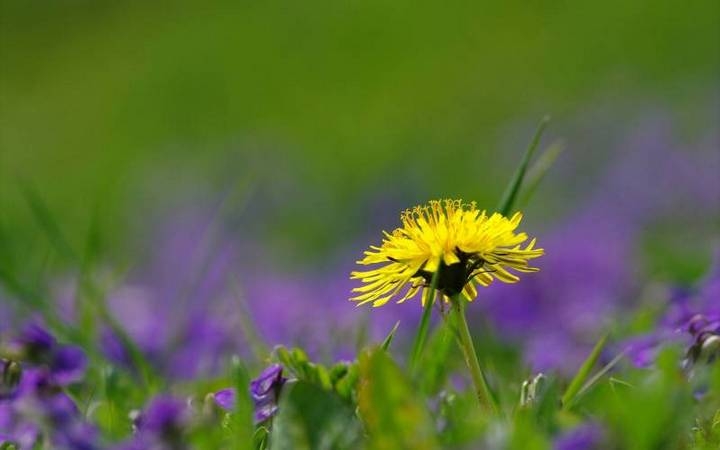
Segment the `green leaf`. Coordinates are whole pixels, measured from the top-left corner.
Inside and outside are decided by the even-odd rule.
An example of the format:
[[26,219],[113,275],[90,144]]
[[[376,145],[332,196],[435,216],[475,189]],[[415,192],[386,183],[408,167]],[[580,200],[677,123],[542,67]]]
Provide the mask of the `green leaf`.
[[362,430],[351,406],[332,393],[307,382],[299,381],[285,386],[279,406],[277,417],[273,420],[269,449],[274,450],[330,450],[355,449],[362,448]]
[[381,346],[383,350],[387,351],[392,342],[393,339],[395,334],[396,333],[400,323],[400,321],[397,321],[387,336],[384,340]]
[[603,335],[595,345],[590,354],[583,363],[563,395],[562,400],[563,409],[567,409],[590,375],[591,370],[595,365],[607,340],[607,335]]
[[546,115],[540,123],[531,142],[526,151],[510,182],[506,188],[499,204],[498,203],[497,211],[506,216],[512,212],[519,192],[527,171],[529,163],[538,145],[544,131],[550,119]]
[[416,449],[438,449],[434,424],[422,398],[418,396],[417,390],[387,353],[378,348],[363,353],[360,358],[360,390],[358,396],[358,408],[369,438],[368,448],[375,450]]
[[229,423],[232,430],[232,439],[234,444],[233,448],[246,448],[248,442],[252,442],[254,432],[253,417],[254,406],[249,391],[250,377],[246,368],[242,362],[237,356],[232,359],[232,372],[235,390],[235,408],[229,418]]
[[444,384],[454,367],[449,363],[452,349],[454,348],[455,338],[447,323],[443,323],[442,326],[438,326],[430,336],[427,345],[426,357],[423,361],[422,370],[417,373],[416,379],[422,390],[426,393],[434,394],[444,388]]

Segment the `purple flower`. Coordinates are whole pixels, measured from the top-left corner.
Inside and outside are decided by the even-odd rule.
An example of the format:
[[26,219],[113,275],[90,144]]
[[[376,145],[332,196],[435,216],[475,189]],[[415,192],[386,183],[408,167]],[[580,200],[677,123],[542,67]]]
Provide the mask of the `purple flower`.
[[563,434],[555,440],[554,447],[555,450],[595,450],[603,448],[603,430],[596,424],[592,423],[588,423],[579,426]]
[[250,388],[250,392],[254,403],[255,409],[254,417],[257,424],[267,420],[275,414],[277,410],[277,403],[281,389],[284,384],[287,380],[282,375],[282,366],[278,364],[273,364],[265,369],[257,378],[251,381]]
[[46,329],[44,325],[40,319],[33,319],[24,325],[15,340],[15,344],[19,346],[25,354],[28,359],[43,359],[56,347],[56,340]]
[[148,434],[165,437],[177,436],[181,434],[189,419],[188,409],[186,403],[174,397],[163,395],[154,398],[147,407],[136,420],[137,431],[141,434]]
[[[254,416],[255,423],[260,423],[266,421],[276,413],[277,409],[277,404],[281,390],[287,379],[282,376],[283,369],[281,365],[277,364],[273,364],[265,369],[259,376],[251,381],[249,389],[255,407]],[[233,388],[228,388],[216,392],[213,397],[217,405],[227,411],[231,411],[235,408],[237,400],[237,391]]]
[[653,364],[660,347],[665,344],[677,343],[688,348],[684,364],[687,368],[700,361],[713,361],[720,352],[720,306],[717,302],[715,295],[720,293],[720,247],[715,251],[713,264],[707,276],[696,290],[680,289],[673,290],[663,315],[652,332],[645,335],[631,338],[622,344],[627,355],[633,364],[638,367],[647,367]]
[[236,390],[233,388],[228,388],[221,390],[214,393],[213,397],[217,405],[226,411],[234,411],[236,404]]
[[81,380],[85,373],[87,365],[87,358],[84,352],[79,346],[59,346],[55,351],[50,362],[50,368],[54,378],[57,383],[64,386]]
[[139,450],[144,449],[171,450],[180,450],[188,448],[186,444],[186,431],[190,424],[191,414],[186,402],[169,395],[161,395],[152,399],[145,409],[138,414],[133,421],[136,433],[132,438],[114,447],[115,450]]
[[0,426],[10,437],[12,441],[18,443],[21,448],[30,448],[40,441],[48,441],[52,448],[63,449],[81,450],[97,448],[97,429],[84,420],[78,409],[70,397],[62,391],[60,386],[56,384],[47,367],[29,368],[23,371],[20,383],[13,396],[0,402]]
[[654,362],[657,355],[660,338],[655,334],[649,334],[628,339],[624,342],[625,348],[625,353],[635,367],[644,368],[651,366]]
[[10,341],[11,351],[28,364],[39,367],[45,367],[49,370],[48,374],[53,378],[53,383],[64,386],[81,380],[85,373],[87,362],[86,356],[81,348],[75,346],[59,344],[46,328],[40,319],[33,319],[24,325],[16,337]]

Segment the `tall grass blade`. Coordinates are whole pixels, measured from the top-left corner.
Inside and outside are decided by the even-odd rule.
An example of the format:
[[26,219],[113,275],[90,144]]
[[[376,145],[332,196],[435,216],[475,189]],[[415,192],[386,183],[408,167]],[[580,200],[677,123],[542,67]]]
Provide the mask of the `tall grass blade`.
[[537,148],[543,133],[550,119],[547,115],[540,123],[525,153],[510,182],[506,188],[499,204],[498,203],[497,211],[506,216],[512,212],[519,192],[527,171],[529,163],[534,153]]
[[[110,313],[106,303],[104,295],[88,274],[82,260],[69,243],[47,205],[30,184],[21,182],[22,193],[36,221],[45,234],[56,251],[69,262],[83,269],[78,284],[79,304],[86,308],[92,308],[117,336],[132,362],[138,370],[147,390],[152,392],[159,379],[154,373],[152,367],[141,350],[119,322]],[[55,315],[49,310],[46,319],[51,320]],[[85,334],[76,330],[75,336],[81,336],[86,340]],[[85,310],[80,312],[85,314],[87,318],[91,311]]]
[[400,322],[401,321],[397,321],[381,345],[381,348],[386,351],[387,351],[391,344],[399,326]]
[[564,143],[556,141],[544,150],[535,163],[531,166],[526,175],[527,179],[525,183],[526,187],[523,191],[522,197],[519,203],[521,207],[525,207],[535,192],[549,170],[551,169],[555,162],[565,149]]
[[563,395],[561,399],[563,409],[567,409],[580,391],[588,378],[592,369],[595,365],[607,340],[607,334],[600,338],[578,371]]
[[29,183],[23,182],[21,185],[22,194],[29,207],[34,219],[43,231],[51,244],[60,255],[70,262],[79,263],[79,257],[74,251],[62,232],[59,225],[55,220],[47,205],[41,197]]

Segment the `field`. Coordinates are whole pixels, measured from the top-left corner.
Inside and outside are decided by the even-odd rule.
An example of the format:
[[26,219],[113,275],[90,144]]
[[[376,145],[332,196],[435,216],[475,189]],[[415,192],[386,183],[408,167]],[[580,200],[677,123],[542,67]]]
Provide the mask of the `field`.
[[720,445],[720,10],[718,3],[597,2],[424,5],[407,2],[102,2],[76,1],[47,5],[0,0],[0,450],[341,449],[719,449]]

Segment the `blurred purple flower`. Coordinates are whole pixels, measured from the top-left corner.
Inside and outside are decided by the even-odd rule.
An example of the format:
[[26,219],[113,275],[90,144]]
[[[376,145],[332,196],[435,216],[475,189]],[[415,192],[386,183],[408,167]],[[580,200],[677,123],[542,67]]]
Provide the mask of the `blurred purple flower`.
[[[687,222],[679,228],[687,231],[713,217],[714,205],[720,204],[720,182],[716,174],[720,169],[720,158],[708,150],[692,153],[676,144],[666,119],[662,118],[643,124],[613,152],[614,160],[584,191],[581,185],[574,194],[583,207],[538,238],[547,253],[540,263],[541,274],[517,285],[506,286],[500,285],[492,286],[478,299],[500,334],[524,345],[526,359],[534,370],[545,371],[555,369],[569,374],[575,370],[609,322],[620,313],[632,308],[643,278],[638,249],[639,236],[649,227],[662,223],[675,223],[681,218]],[[636,340],[633,344],[637,363],[646,363],[652,348]],[[565,177],[578,176],[574,167]],[[716,146],[716,137],[708,142]]]
[[188,448],[186,436],[191,420],[191,412],[186,402],[169,395],[161,395],[152,399],[143,411],[138,414],[133,421],[136,432],[132,438],[114,447],[115,450],[138,450],[142,449],[167,450],[180,450]]
[[554,450],[597,450],[603,448],[603,438],[604,434],[602,428],[598,425],[594,423],[587,423],[578,426],[564,433],[554,441]]
[[41,319],[34,318],[22,326],[18,334],[11,339],[8,345],[10,353],[18,356],[22,361],[37,367],[46,367],[54,385],[65,386],[81,380],[85,373],[88,359],[82,349],[76,346],[59,344],[46,328]]
[[278,364],[273,364],[265,369],[259,376],[251,381],[250,386],[250,391],[255,407],[254,418],[256,423],[264,422],[274,415],[277,410],[277,404],[281,390],[287,379],[282,376],[283,370],[282,366]]
[[189,414],[187,404],[183,401],[171,396],[163,395],[154,398],[136,420],[135,423],[139,434],[149,434],[161,436],[174,436],[180,434],[189,421]]
[[646,367],[652,365],[659,350],[664,344],[677,343],[686,346],[687,352],[685,364],[688,368],[701,359],[713,360],[720,351],[720,305],[717,301],[720,293],[720,246],[714,252],[711,268],[696,290],[676,289],[670,297],[664,313],[659,320],[655,330],[645,335],[631,338],[622,343],[624,350],[634,365],[638,367]]
[[643,368],[651,366],[654,362],[657,355],[660,338],[654,334],[649,334],[647,335],[639,336],[626,340],[623,344],[625,348],[624,350],[627,356],[636,367]]
[[235,408],[237,399],[236,398],[236,390],[233,388],[228,388],[220,390],[214,393],[213,397],[218,406],[219,406],[226,411],[233,411]]
[[30,448],[40,441],[47,441],[53,448],[79,450],[98,448],[98,434],[96,428],[85,421],[71,398],[61,390],[60,386],[55,381],[47,367],[33,368],[29,367],[23,371],[20,383],[13,397],[0,401],[0,425],[7,434],[10,441],[20,444],[21,448]]
[[[287,379],[282,376],[283,370],[282,366],[278,364],[274,364],[264,369],[259,376],[251,381],[249,389],[255,408],[254,413],[254,419],[257,424],[265,421],[272,417],[277,411],[277,404],[281,390]],[[214,399],[217,405],[227,411],[231,411],[235,408],[237,399],[237,391],[233,388],[227,388],[214,393]]]

